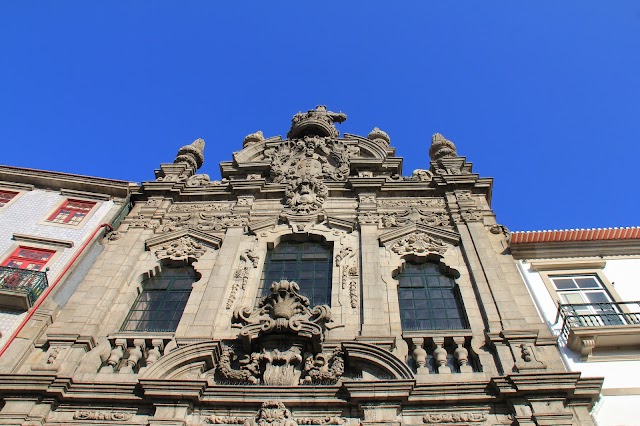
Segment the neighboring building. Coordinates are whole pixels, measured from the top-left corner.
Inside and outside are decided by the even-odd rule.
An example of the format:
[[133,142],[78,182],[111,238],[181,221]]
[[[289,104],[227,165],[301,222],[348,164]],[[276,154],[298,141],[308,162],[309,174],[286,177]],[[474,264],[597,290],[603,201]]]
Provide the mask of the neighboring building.
[[132,211],[105,243],[104,251],[32,350],[17,366],[8,368],[0,361],[0,393],[5,399],[0,414],[0,424],[253,425],[265,426],[442,424],[593,425],[589,412],[598,396],[603,381],[565,370],[555,338],[538,314],[509,250],[507,229],[497,224],[490,206],[493,180],[473,174],[471,163],[457,154],[455,145],[437,133],[431,141],[429,166],[402,177],[402,158],[396,157],[387,134],[376,128],[366,137],[348,134],[341,136],[335,126],[347,117],[321,108],[295,115],[286,139],[249,134],[232,161],[221,163],[222,180],[216,181],[196,172],[204,162],[202,139],[181,148],[173,164],[161,164],[154,181],[144,182],[132,196]]
[[[46,171],[4,166],[0,166],[0,346],[3,366],[14,366],[34,343],[74,291],[101,250],[100,242],[115,220],[127,213],[130,186],[129,182]],[[12,342],[11,350],[6,351],[8,342]]]
[[511,240],[512,253],[542,316],[559,340],[559,344],[565,363],[570,371],[581,371],[585,377],[604,377],[602,397],[592,412],[599,426],[640,424],[637,408],[640,404],[640,387],[637,382],[640,369],[640,228],[614,228],[610,229],[596,229],[520,232],[513,233]]

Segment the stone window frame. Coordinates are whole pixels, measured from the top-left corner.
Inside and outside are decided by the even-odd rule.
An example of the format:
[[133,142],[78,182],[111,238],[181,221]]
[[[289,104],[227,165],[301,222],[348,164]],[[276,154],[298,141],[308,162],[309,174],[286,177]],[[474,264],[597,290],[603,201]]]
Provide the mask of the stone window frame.
[[[43,219],[38,222],[44,225],[61,227],[69,229],[78,229],[82,228],[97,211],[101,207],[102,203],[98,200],[84,197],[67,197],[65,196],[56,203],[45,215]],[[51,221],[51,218],[55,216],[69,201],[76,201],[89,203],[93,203],[93,206],[89,212],[83,217],[81,221],[76,224],[58,223]]]

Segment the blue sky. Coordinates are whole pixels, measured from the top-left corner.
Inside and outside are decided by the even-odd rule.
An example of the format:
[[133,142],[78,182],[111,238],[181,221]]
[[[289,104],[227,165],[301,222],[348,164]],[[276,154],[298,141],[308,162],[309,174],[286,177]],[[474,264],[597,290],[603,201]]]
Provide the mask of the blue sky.
[[0,163],[4,164],[137,181],[151,180],[158,164],[172,161],[178,148],[201,136],[206,142],[204,173],[219,177],[218,162],[229,160],[247,134],[261,129],[267,136],[286,135],[292,114],[323,104],[350,117],[338,128],[343,132],[366,135],[375,125],[386,131],[404,162],[404,175],[428,166],[429,137],[437,131],[453,141],[481,175],[495,177],[493,203],[499,222],[514,230],[639,226],[638,162],[640,157],[640,5],[637,1],[441,2],[387,2],[363,1],[345,2],[244,1],[240,2],[95,2],[67,1],[45,2],[7,1],[0,3]]

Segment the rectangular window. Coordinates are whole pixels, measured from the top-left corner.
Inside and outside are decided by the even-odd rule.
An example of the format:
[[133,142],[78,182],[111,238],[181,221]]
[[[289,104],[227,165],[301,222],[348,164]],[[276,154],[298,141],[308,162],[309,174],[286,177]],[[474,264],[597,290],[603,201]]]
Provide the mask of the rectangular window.
[[16,192],[8,191],[4,190],[0,190],[0,207],[4,206],[12,200],[18,193]]
[[564,276],[548,276],[554,286],[557,293],[564,308],[570,315],[574,324],[578,321],[584,322],[583,326],[604,325],[618,325],[624,323],[618,306],[612,299],[596,275],[568,275]]
[[55,251],[25,247],[19,247],[3,262],[2,266],[14,268],[33,270],[40,271],[55,253]]
[[78,225],[87,215],[95,205],[95,202],[74,200],[69,199],[61,206],[49,217],[48,221],[55,223],[73,225]]

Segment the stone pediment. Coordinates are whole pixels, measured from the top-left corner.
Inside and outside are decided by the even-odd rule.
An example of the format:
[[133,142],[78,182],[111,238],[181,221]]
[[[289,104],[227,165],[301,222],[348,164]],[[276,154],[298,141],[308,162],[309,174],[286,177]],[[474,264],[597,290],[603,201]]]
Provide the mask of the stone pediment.
[[145,241],[145,249],[149,251],[153,251],[159,259],[168,259],[174,261],[195,261],[206,251],[207,247],[217,249],[221,246],[223,239],[221,238],[187,226],[186,228],[154,236]]
[[380,235],[379,240],[381,245],[400,255],[408,254],[421,255],[436,254],[443,255],[449,247],[458,245],[460,241],[460,237],[457,232],[437,227],[421,224],[411,224],[400,228],[396,228]]

